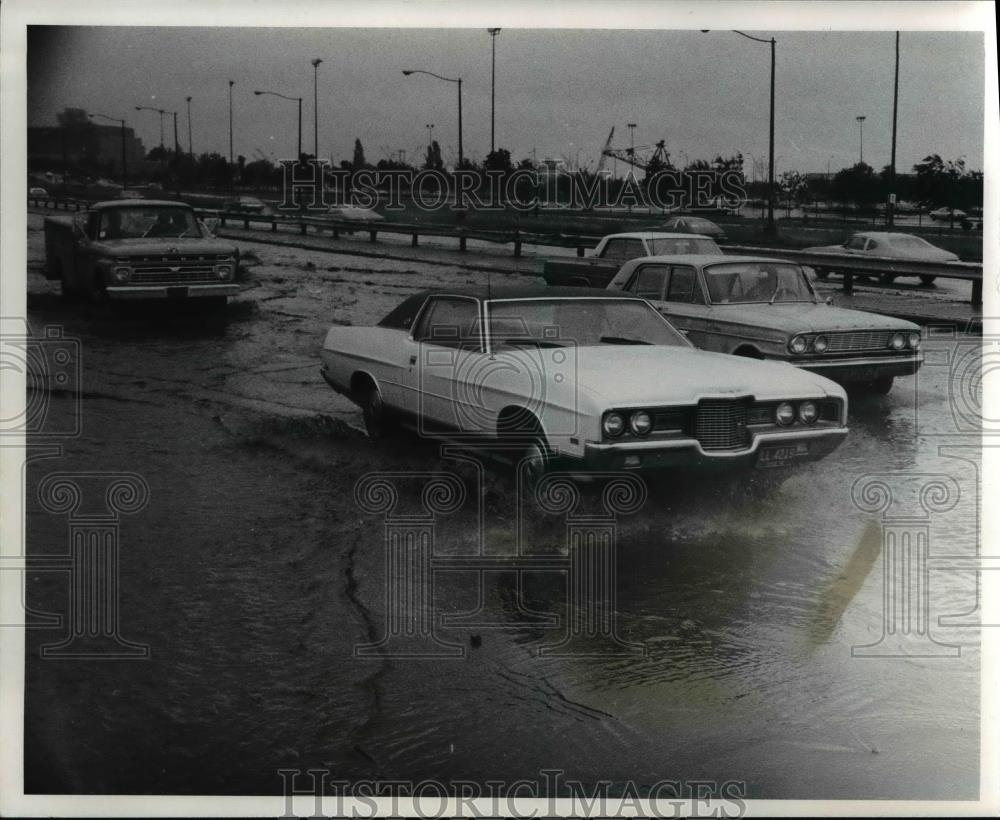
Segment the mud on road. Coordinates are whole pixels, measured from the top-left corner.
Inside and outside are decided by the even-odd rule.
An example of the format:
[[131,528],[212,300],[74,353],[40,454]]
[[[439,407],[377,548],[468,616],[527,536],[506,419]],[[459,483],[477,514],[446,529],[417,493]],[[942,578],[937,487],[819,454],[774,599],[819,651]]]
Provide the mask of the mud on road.
[[[878,644],[883,624],[881,561],[884,521],[859,509],[850,496],[853,483],[871,473],[948,473],[975,487],[976,461],[941,453],[942,431],[953,430],[950,373],[929,367],[884,398],[854,401],[849,440],[832,457],[798,471],[763,500],[749,497],[732,484],[683,481],[653,486],[642,510],[618,519],[614,612],[620,652],[598,658],[538,651],[562,641],[571,604],[563,567],[569,523],[566,514],[519,517],[509,476],[413,438],[373,444],[360,431],[360,413],[318,377],[318,349],[329,324],[372,324],[409,292],[435,285],[480,282],[483,274],[442,257],[434,264],[241,243],[246,263],[244,290],[223,313],[133,308],[122,312],[65,302],[41,276],[41,218],[29,217],[29,322],[36,333],[55,325],[82,344],[80,391],[49,394],[47,411],[63,430],[78,416],[83,431],[53,452],[41,438],[31,442],[25,490],[29,555],[66,554],[69,520],[40,506],[38,487],[52,472],[137,473],[149,487],[149,503],[120,519],[120,626],[123,639],[149,647],[147,660],[42,659],[39,650],[65,634],[52,625],[27,632],[25,749],[27,792],[276,794],[283,788],[279,768],[324,768],[340,779],[539,780],[543,769],[561,769],[569,780],[650,783],[665,779],[740,780],[752,797],[969,798],[978,791],[978,630],[934,622],[935,640],[962,650],[940,658],[854,657],[852,646]],[[453,568],[436,573],[428,607],[439,649],[450,658],[414,659],[356,652],[387,635],[387,516],[358,505],[354,487],[370,472],[455,476],[462,502],[434,519],[433,552]],[[974,492],[931,526],[931,537],[953,554],[975,554],[978,528]],[[975,610],[975,578],[955,573],[934,577],[934,616]],[[28,605],[37,612],[67,612],[66,573],[38,571],[27,574]],[[508,556],[520,545],[548,568],[475,570],[457,560],[467,555]],[[422,487],[403,481],[399,491],[400,514],[421,509]],[[600,495],[584,488],[583,504],[598,505]]]

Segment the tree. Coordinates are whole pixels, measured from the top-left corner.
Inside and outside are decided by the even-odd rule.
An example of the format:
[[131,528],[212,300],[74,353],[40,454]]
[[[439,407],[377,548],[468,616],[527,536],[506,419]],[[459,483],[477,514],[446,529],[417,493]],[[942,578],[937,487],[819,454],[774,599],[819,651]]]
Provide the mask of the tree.
[[353,158],[351,164],[351,169],[355,171],[368,167],[365,156],[361,140],[356,138],[354,145]]
[[851,202],[859,206],[870,206],[881,198],[881,184],[872,167],[862,162],[860,162],[850,168],[841,169],[835,176],[831,185],[831,197],[836,201],[843,203]]
[[441,154],[441,150],[438,141],[434,140],[428,147],[425,156],[425,160],[423,166],[424,170],[441,170],[445,166]]
[[507,149],[499,148],[488,154],[483,164],[484,170],[490,170],[501,171],[505,173],[510,173],[513,169],[510,152]]

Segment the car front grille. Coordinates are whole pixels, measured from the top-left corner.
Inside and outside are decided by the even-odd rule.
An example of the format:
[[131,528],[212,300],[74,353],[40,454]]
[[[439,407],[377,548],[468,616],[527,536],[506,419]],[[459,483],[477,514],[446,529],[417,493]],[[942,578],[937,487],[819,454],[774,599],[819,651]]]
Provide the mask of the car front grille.
[[892,331],[851,331],[845,332],[825,334],[828,341],[827,352],[832,353],[871,350],[884,350],[888,348],[890,339],[892,335]]
[[697,408],[695,423],[695,437],[704,450],[736,450],[748,448],[750,442],[750,433],[747,426],[750,401],[746,399],[714,399],[700,401]]

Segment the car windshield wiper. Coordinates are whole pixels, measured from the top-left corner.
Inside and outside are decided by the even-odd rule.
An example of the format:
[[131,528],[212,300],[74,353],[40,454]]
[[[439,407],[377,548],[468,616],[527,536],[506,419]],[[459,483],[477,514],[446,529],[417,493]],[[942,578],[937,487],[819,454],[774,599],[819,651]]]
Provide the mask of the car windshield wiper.
[[563,347],[564,343],[559,340],[531,337],[508,337],[494,340],[497,345],[535,345],[541,347]]
[[638,339],[616,336],[600,336],[599,341],[604,344],[638,345],[650,345],[650,342]]

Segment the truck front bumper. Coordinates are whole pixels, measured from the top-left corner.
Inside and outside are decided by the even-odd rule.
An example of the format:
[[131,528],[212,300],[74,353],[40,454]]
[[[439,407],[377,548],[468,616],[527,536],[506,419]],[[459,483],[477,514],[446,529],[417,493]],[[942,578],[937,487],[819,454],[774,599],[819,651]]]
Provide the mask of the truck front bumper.
[[184,299],[204,297],[230,296],[239,293],[240,289],[239,285],[231,283],[213,284],[167,285],[134,285],[108,286],[105,291],[110,299],[134,300],[173,299]]

